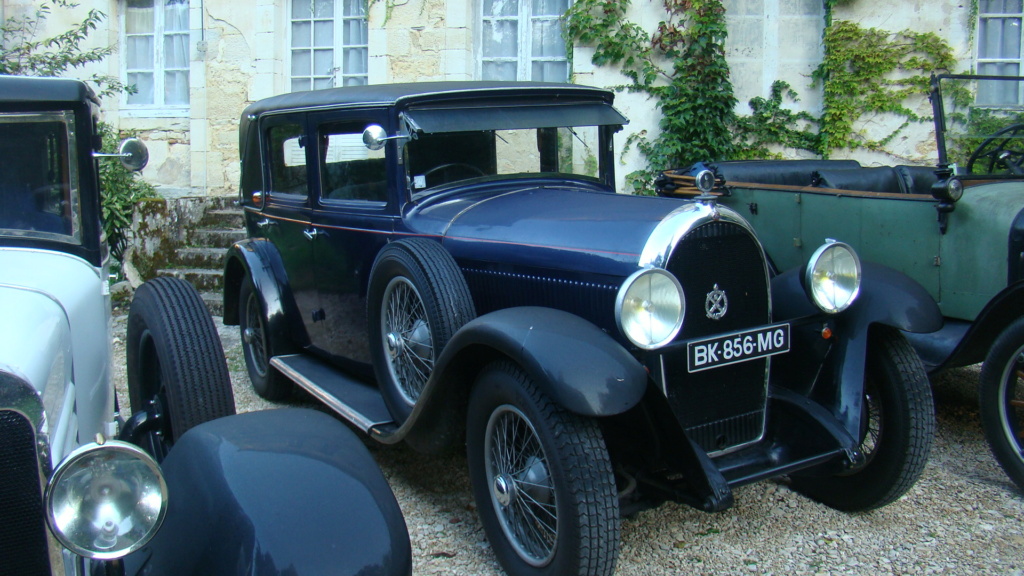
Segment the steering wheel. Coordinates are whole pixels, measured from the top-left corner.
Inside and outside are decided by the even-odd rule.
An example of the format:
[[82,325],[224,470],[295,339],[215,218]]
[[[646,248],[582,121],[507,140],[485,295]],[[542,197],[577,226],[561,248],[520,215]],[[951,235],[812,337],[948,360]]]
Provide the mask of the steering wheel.
[[[1024,175],[1024,134],[1024,123],[1019,123],[1007,127],[990,136],[973,152],[968,161],[966,167],[968,173],[973,173],[974,162],[988,158],[988,173],[994,173],[997,167],[1002,166],[1012,174],[1017,175]],[[1009,146],[1014,143],[1017,146]]]
[[[429,176],[437,172],[449,170],[455,168],[474,173],[478,176],[486,176],[485,172],[478,167],[471,164],[458,162],[452,162],[438,165],[427,170],[422,174],[425,180]],[[446,182],[449,180],[443,180],[442,182],[438,182],[438,184]]]

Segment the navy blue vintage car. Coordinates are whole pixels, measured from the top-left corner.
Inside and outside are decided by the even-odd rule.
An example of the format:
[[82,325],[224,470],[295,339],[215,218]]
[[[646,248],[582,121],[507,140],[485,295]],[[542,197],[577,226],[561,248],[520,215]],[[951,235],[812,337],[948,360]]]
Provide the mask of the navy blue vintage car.
[[927,458],[934,426],[931,394],[922,364],[899,330],[932,331],[942,319],[929,296],[900,274],[861,263],[853,249],[839,240],[826,242],[801,266],[775,275],[750,224],[710,196],[687,200],[615,194],[612,136],[626,124],[609,91],[568,84],[469,82],[366,86],[287,94],[252,103],[240,116],[241,194],[249,238],[234,245],[226,262],[225,323],[240,325],[249,375],[257,392],[267,399],[284,399],[296,383],[380,443],[406,442],[421,451],[435,452],[464,444],[479,515],[497,558],[509,574],[611,574],[619,551],[619,515],[672,498],[711,512],[731,507],[734,487],[787,474],[797,489],[831,506],[847,510],[867,510],[897,500],[917,480]]
[[[102,233],[98,168],[99,146],[99,100],[87,85],[77,80],[0,76],[0,575],[23,576],[104,574],[232,575],[325,574],[409,576],[413,567],[408,532],[396,499],[362,441],[337,418],[306,408],[236,414],[230,379],[217,330],[197,290],[183,280],[157,277],[137,289],[127,321],[127,375],[132,415],[127,423],[120,421],[111,374],[112,353],[108,250]],[[144,145],[130,138],[117,154],[128,168],[140,169],[147,158]]]

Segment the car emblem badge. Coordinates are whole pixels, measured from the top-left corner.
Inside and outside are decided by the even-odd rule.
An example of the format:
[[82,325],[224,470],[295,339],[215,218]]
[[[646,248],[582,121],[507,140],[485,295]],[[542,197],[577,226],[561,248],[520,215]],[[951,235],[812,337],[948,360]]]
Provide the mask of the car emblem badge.
[[705,301],[705,309],[707,317],[713,320],[719,320],[724,317],[728,309],[728,300],[725,291],[721,290],[717,284],[715,284],[712,291],[707,294]]

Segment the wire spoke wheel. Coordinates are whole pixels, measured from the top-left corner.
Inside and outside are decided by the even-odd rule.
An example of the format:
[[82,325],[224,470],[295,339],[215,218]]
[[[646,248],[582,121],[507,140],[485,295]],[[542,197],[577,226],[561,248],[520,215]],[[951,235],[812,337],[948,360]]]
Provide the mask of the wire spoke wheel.
[[558,518],[554,487],[548,469],[548,461],[534,429],[522,412],[512,406],[505,405],[494,411],[487,425],[485,451],[488,484],[491,488],[491,500],[504,533],[520,557],[529,564],[539,566],[547,564],[553,556],[558,533]]
[[408,403],[413,404],[418,398],[434,366],[434,350],[432,344],[430,327],[422,299],[413,284],[406,277],[395,277],[389,284],[384,293],[384,313],[382,317],[382,331],[388,367],[394,381],[398,383],[400,391]]
[[596,420],[569,412],[551,400],[519,366],[508,361],[496,361],[484,367],[474,383],[467,409],[466,447],[471,483],[481,523],[494,552],[508,576],[612,576],[619,549],[619,509],[614,472],[600,428]]

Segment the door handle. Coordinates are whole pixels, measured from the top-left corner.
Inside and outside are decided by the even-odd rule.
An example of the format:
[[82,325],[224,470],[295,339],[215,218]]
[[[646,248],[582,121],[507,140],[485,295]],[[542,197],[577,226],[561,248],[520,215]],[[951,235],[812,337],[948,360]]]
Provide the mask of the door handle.
[[277,223],[266,218],[256,223],[256,226],[262,229],[264,229],[270,226],[276,226]]
[[319,236],[326,236],[328,235],[326,231],[322,231],[317,229],[314,227],[309,229],[304,230],[303,233],[309,240],[313,240]]

